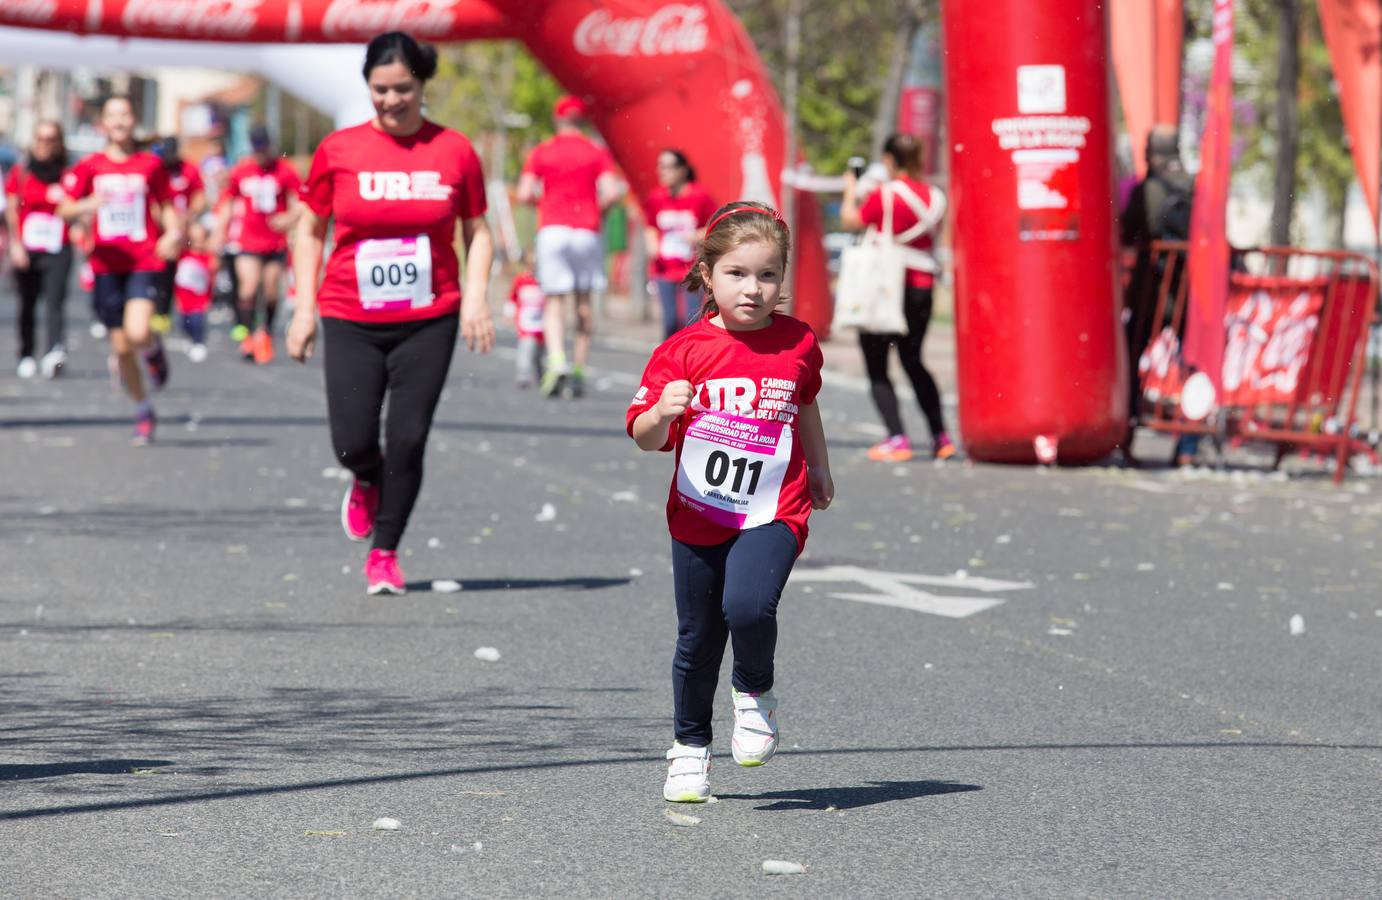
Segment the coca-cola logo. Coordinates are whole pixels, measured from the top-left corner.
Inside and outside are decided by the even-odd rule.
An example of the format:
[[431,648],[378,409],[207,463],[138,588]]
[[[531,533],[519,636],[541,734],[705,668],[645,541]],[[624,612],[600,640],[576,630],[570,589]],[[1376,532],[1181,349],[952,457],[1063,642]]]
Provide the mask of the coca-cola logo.
[[56,14],[57,0],[11,0],[0,7],[0,19],[7,21],[36,25],[50,23]]
[[707,14],[703,7],[685,4],[670,4],[645,17],[617,18],[605,8],[590,12],[577,26],[573,36],[574,48],[583,55],[653,56],[697,53],[705,50],[708,35]]
[[258,24],[259,8],[264,0],[129,0],[120,20],[125,28],[132,32],[172,33],[187,36],[242,38],[250,34]]
[[324,15],[322,25],[323,36],[332,39],[370,36],[392,30],[406,30],[412,34],[435,37],[448,35],[452,31],[455,21],[454,7],[459,0],[333,0]]

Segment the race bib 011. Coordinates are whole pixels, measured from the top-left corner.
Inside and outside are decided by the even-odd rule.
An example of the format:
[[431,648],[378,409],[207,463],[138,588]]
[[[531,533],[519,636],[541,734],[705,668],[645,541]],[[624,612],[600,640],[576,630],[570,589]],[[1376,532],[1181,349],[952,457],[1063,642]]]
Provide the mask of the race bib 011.
[[718,412],[707,412],[696,417],[685,432],[677,477],[679,501],[711,522],[731,529],[744,530],[772,522],[777,516],[781,488],[792,453],[792,430],[786,423],[747,418]]
[[431,306],[434,300],[432,280],[432,258],[429,235],[421,234],[414,237],[370,240],[363,241],[357,246],[355,260],[357,283],[361,306],[367,312],[394,312]]

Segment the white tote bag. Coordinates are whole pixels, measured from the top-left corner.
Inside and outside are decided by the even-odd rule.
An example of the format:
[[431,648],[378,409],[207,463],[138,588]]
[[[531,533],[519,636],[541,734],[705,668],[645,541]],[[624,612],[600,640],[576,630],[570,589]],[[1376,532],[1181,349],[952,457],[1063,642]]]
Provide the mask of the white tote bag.
[[[935,187],[929,187],[929,202],[925,202],[903,181],[892,181],[881,187],[884,219],[882,229],[869,228],[859,244],[845,248],[841,257],[841,267],[837,283],[834,327],[854,327],[866,332],[886,334],[904,334],[908,331],[903,306],[906,272],[910,268],[935,273],[940,270],[930,252],[910,247],[909,243],[935,228],[945,213],[945,196]],[[893,235],[893,201],[900,198],[911,210],[917,219],[917,223],[901,234]]]
[[833,324],[835,328],[853,327],[865,332],[905,334],[907,329],[903,308],[906,262],[903,248],[895,242],[892,232],[892,214],[893,192],[884,184],[882,197],[884,221],[882,229],[871,227],[866,231],[860,243],[844,248],[837,283]]

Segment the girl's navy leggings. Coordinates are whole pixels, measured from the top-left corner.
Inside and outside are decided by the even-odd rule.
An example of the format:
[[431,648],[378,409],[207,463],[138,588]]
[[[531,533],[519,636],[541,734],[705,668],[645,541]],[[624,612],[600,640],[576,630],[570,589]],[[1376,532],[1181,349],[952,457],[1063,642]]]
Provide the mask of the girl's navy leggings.
[[745,531],[719,545],[701,546],[672,541],[673,576],[679,625],[673,668],[675,740],[689,746],[709,746],[712,739],[713,702],[727,638],[733,645],[732,685],[742,692],[763,692],[772,688],[774,680],[774,657],[777,634],[776,609],[799,549],[795,535],[785,523],[777,521]]

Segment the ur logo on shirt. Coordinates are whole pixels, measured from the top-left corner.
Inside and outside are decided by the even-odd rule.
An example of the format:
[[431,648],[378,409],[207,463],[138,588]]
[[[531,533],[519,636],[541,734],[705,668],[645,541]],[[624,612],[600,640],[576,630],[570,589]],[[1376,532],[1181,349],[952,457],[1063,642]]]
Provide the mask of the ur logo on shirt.
[[753,415],[753,404],[756,397],[756,386],[752,379],[744,378],[708,379],[704,384],[697,386],[693,393],[692,410],[696,412],[714,411],[749,417]]
[[453,187],[441,183],[441,173],[434,171],[420,171],[408,172],[387,171],[383,172],[358,172],[360,197],[367,201],[389,200],[450,200]]

